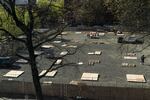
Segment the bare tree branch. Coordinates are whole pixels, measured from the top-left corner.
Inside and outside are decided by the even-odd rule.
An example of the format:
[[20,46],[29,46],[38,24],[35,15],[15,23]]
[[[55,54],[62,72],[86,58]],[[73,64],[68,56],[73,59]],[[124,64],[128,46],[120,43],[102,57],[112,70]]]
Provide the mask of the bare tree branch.
[[21,22],[17,16],[15,6],[15,0],[11,1],[13,0],[6,1],[8,0],[0,0],[0,3],[3,7],[13,19],[15,22],[17,27],[19,27],[22,31],[23,32],[25,33],[30,30],[28,28],[23,22]]
[[33,9],[31,1],[30,1],[28,6],[28,10],[27,8],[29,14],[29,18],[30,20],[28,24],[29,28],[29,30],[33,30],[34,24],[34,19],[32,11]]
[[29,61],[31,60],[27,58],[17,53],[16,52],[16,56],[17,56],[28,61]]
[[39,76],[39,78],[41,78],[45,76],[55,64],[57,60],[55,60],[52,64],[46,71],[43,75]]
[[[52,71],[60,68],[68,65],[78,65],[75,63],[69,63],[61,65],[55,68],[53,68],[53,67],[58,59],[61,59],[65,57],[70,55],[74,55],[78,50],[80,48],[84,46],[83,45],[79,46],[78,48],[76,48],[74,52],[70,53],[69,53],[66,55],[64,55],[60,57],[54,57],[50,58],[54,60],[55,58],[55,60],[52,64],[46,71],[43,75],[39,76],[41,78],[45,76],[49,71]],[[67,51],[69,52],[68,49]]]
[[2,19],[0,16],[0,28],[3,24]]
[[9,1],[7,0],[0,0],[0,3],[3,7],[8,13],[12,13],[12,11],[10,5],[10,0]]
[[26,43],[26,41],[22,39],[20,39],[11,34],[10,32],[2,28],[0,28],[0,31],[2,31],[6,33],[7,35],[11,36],[12,39],[19,41],[23,43]]
[[[62,32],[66,27],[66,26],[62,28],[57,30],[57,31],[46,36],[43,41],[42,41],[34,46],[34,49],[38,48],[39,46],[47,42],[51,41],[56,38],[56,37],[62,33]],[[49,38],[50,37],[52,38]]]
[[68,66],[77,66],[77,64],[75,63],[67,63],[62,65],[61,65],[55,68],[52,68],[51,71],[56,70],[63,67]]
[[57,60],[55,61],[54,61],[52,65],[47,69],[45,73],[38,77],[40,78],[40,79],[45,76],[48,72],[55,70],[56,70],[65,66],[69,66],[67,65],[72,66],[74,65],[75,66],[78,64],[73,63],[69,63],[60,65],[55,68],[52,68],[55,64]]
[[142,39],[148,36],[150,36],[150,34],[145,34],[141,37],[137,39]]
[[134,51],[137,52],[141,52],[146,49],[150,46],[150,44],[147,45],[143,48],[140,50]]

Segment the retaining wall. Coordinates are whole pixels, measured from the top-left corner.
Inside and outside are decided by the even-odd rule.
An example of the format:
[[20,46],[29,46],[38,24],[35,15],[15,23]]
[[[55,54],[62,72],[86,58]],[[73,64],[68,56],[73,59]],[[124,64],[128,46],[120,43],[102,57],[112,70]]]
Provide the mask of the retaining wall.
[[[72,97],[79,96],[88,98],[92,99],[103,100],[150,100],[150,89],[146,88],[136,88],[118,87],[110,87],[94,86],[80,85],[62,84],[55,84],[51,83],[53,84],[42,84],[43,94],[46,96],[61,96]],[[0,82],[0,93],[13,94],[23,94],[27,95],[28,94],[33,95],[35,94],[34,90],[33,83],[29,82],[13,81],[3,80],[1,81]]]

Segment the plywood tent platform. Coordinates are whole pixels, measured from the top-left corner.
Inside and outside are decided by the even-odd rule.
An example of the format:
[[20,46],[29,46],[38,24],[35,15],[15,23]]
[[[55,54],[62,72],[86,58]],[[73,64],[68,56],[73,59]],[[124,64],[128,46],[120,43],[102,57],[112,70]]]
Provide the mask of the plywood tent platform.
[[117,34],[117,36],[124,36],[126,34]]
[[25,71],[12,70],[10,71],[4,75],[2,76],[7,77],[9,77],[16,78],[23,74],[24,72]]
[[101,55],[102,53],[102,51],[95,51],[95,53],[93,54],[97,55]]
[[84,83],[81,81],[76,80],[72,80],[72,82],[71,80],[69,84],[73,85],[84,86],[88,84]]
[[101,63],[101,61],[99,60],[89,60],[88,63],[88,65],[92,65]]
[[68,54],[68,51],[63,51],[59,54],[62,56],[64,56]]
[[61,43],[61,41],[54,41],[52,42],[57,44]]
[[79,65],[83,65],[85,63],[81,62],[76,63]]
[[62,63],[62,59],[58,59],[55,63],[55,65],[58,65]]
[[98,79],[99,74],[97,73],[86,73],[86,72],[82,74],[81,79],[82,80],[95,81],[99,80]]
[[[50,77],[54,77],[56,75],[57,71],[58,70],[54,70],[52,71],[47,73],[45,76]],[[39,75],[39,76],[43,75],[46,71],[47,70],[43,70]]]
[[77,46],[75,45],[69,45],[66,47],[71,48],[77,48]]
[[28,63],[28,61],[24,59],[20,59],[16,61],[16,63],[20,63],[24,64]]
[[98,35],[100,36],[104,36],[105,34],[106,33],[99,32]]
[[138,58],[135,56],[124,56],[124,59],[131,59],[136,60]]
[[146,81],[144,75],[131,74],[126,74],[127,81],[130,82],[138,82],[145,83]]
[[66,44],[62,44],[61,47],[66,47],[68,45]]
[[136,65],[135,64],[123,63],[122,62],[122,67],[136,67]]
[[44,81],[41,83],[46,84],[52,84],[52,81]]
[[101,55],[102,53],[102,51],[97,51],[93,52],[88,52],[88,55]]
[[34,54],[38,56],[39,55],[40,55],[44,53],[43,51],[34,51]]
[[136,56],[136,53],[127,53],[126,56]]
[[75,34],[82,34],[82,32],[75,32]]
[[69,32],[63,32],[60,34],[65,35],[69,34],[67,33]]
[[41,48],[46,49],[53,48],[55,46],[51,45],[42,45]]

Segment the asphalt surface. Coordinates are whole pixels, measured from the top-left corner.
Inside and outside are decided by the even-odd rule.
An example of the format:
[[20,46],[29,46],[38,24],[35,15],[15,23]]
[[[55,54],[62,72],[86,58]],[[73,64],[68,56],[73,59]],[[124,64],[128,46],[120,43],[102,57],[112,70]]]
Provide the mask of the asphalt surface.
[[[74,55],[69,55],[64,57],[63,62],[63,64],[75,63],[72,65],[67,65],[63,67],[59,68],[57,74],[53,77],[45,77],[41,79],[41,83],[43,81],[52,81],[52,83],[60,83],[69,84],[71,80],[72,81],[80,81],[89,85],[97,86],[128,87],[145,88],[149,88],[150,86],[150,59],[148,55],[150,54],[150,49],[148,46],[146,49],[142,50],[143,48],[149,44],[148,37],[145,38],[145,43],[143,44],[126,44],[122,45],[117,43],[117,38],[114,34],[108,33],[98,39],[91,39],[87,38],[86,33],[86,32],[81,33],[83,34],[78,34],[74,32],[68,32],[68,34],[64,35],[63,34],[63,39],[67,41],[58,44],[52,43],[56,46],[53,48],[55,56],[58,56],[61,51],[69,50],[70,52],[74,52],[74,48],[61,47],[61,45],[65,44],[70,45],[74,45],[78,46],[77,51]],[[20,64],[18,65],[22,68],[16,70],[21,70],[26,72],[17,78],[13,78],[11,79],[16,80],[24,82],[32,82],[31,70],[29,65],[27,64]],[[37,64],[39,71],[40,72],[45,69],[46,69],[52,64],[51,60],[46,58],[44,54],[37,57]],[[126,75],[127,74],[141,74],[145,75],[146,83],[139,83],[127,82]],[[98,81],[81,81],[81,77],[84,72],[100,73],[99,74],[99,76]],[[137,60],[124,60],[123,58],[126,53],[130,53],[131,52],[137,53],[136,54],[138,58]],[[2,76],[12,69],[1,68],[0,71],[0,79],[3,80],[7,80],[11,78],[4,78],[6,77]],[[102,62],[98,64],[96,64],[93,66],[89,66],[88,63],[89,60],[99,60]],[[142,54],[147,55],[144,66],[140,64],[140,58]],[[125,62],[133,64],[136,64],[136,67],[121,67],[121,64]],[[88,52],[100,51],[98,50],[102,51],[102,55],[88,55]],[[83,62],[83,65],[77,65],[78,62]],[[55,69],[58,66],[54,66]]]

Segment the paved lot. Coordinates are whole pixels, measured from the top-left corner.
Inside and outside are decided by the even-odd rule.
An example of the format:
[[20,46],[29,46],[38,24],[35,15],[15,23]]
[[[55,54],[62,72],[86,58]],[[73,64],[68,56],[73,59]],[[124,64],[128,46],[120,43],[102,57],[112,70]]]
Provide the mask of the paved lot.
[[[79,47],[76,54],[64,57],[64,63],[76,63],[80,61],[81,61],[85,64],[81,65],[65,66],[66,67],[59,68],[57,73],[55,77],[53,78],[45,77],[40,81],[47,80],[51,81],[54,83],[62,83],[69,84],[69,82],[73,80],[78,81],[80,81],[83,72],[88,72],[99,73],[100,77],[99,75],[98,81],[81,81],[89,85],[103,86],[124,87],[150,88],[148,87],[150,87],[150,62],[149,64],[150,59],[148,56],[150,53],[150,49],[149,47],[140,52],[140,50],[145,47],[148,43],[148,39],[144,38],[146,42],[142,45],[130,44],[122,45],[117,43],[117,38],[118,37],[113,34],[106,34],[99,39],[88,39],[84,31],[82,34],[77,34],[74,32],[68,32],[69,34],[63,36],[64,39],[68,40],[68,42],[63,42],[59,44],[55,44],[55,46],[59,47],[63,44],[76,45]],[[31,72],[30,68],[28,64],[20,64],[21,68],[18,70],[22,70],[26,72],[17,78],[13,78],[13,80],[26,81],[32,81]],[[145,83],[135,83],[127,82],[126,78],[126,74],[144,74],[147,82]],[[39,71],[40,72],[50,66],[52,62],[43,55],[37,58],[38,65]],[[126,53],[130,53],[128,52],[133,52],[137,54],[138,59],[136,60],[124,60],[123,57]],[[10,70],[11,69],[0,69],[0,79],[3,80],[7,80],[8,78],[3,77],[4,74]],[[129,63],[136,64],[136,67],[132,68],[126,67],[121,67],[122,62],[127,62]],[[88,65],[88,61],[93,59],[95,60],[99,60],[102,62],[99,64],[95,64],[94,66],[90,66]],[[140,65],[140,57],[143,53],[147,56],[146,61],[144,65]],[[88,52],[96,51],[101,50],[103,54],[99,55],[88,55]],[[54,49],[58,52],[54,52],[58,55],[60,52],[66,50],[63,48],[59,48],[59,49],[55,47]],[[96,44],[96,42],[104,42],[104,44]]]

